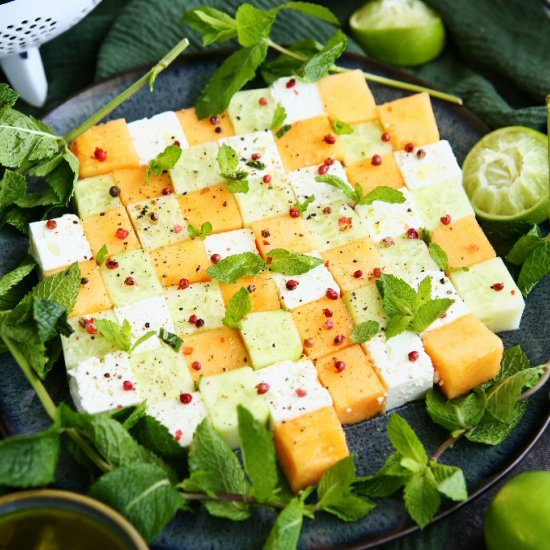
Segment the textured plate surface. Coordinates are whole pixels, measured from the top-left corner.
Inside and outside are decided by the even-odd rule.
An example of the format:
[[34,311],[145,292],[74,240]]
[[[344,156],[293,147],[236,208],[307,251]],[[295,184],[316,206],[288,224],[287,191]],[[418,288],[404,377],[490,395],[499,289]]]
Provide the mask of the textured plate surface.
[[[540,391],[531,401],[524,419],[502,446],[492,447],[477,445],[464,441],[445,453],[443,461],[463,468],[472,499],[500,477],[528,451],[548,423],[547,391]],[[268,512],[256,512],[250,520],[240,523],[212,518],[202,511],[194,515],[179,513],[153,545],[156,550],[256,549],[265,541],[274,517]],[[361,522],[347,524],[327,515],[320,516],[316,521],[305,520],[301,541],[302,549],[369,547],[406,534],[415,528],[408,518],[400,499],[387,499]],[[154,95],[144,89],[114,112],[111,118],[124,117],[131,121],[167,110],[175,110],[193,104],[201,88],[223,58],[218,53],[188,57],[186,62],[172,66],[158,78]],[[0,394],[0,411],[6,431],[19,434],[29,433],[43,429],[49,421],[34,393],[11,358],[0,355],[2,374]],[[550,277],[529,295],[520,331],[502,334],[506,347],[521,343],[534,365],[550,359],[550,317],[547,312],[550,299]],[[45,120],[61,135],[88,117],[107,101],[114,97],[139,76],[138,72],[115,78],[86,90],[54,110]],[[386,434],[387,414],[377,418],[345,429],[350,448],[355,455],[359,473],[365,475],[374,473],[392,450]],[[465,109],[435,99],[434,107],[442,139],[449,140],[461,164],[468,151],[488,129],[482,122]],[[434,450],[447,438],[446,431],[431,422],[422,403],[411,403],[398,410],[412,425],[430,452]],[[4,229],[0,234],[0,273],[5,273],[17,265],[27,251],[24,237]],[[58,484],[61,488],[85,491],[87,484],[86,474],[68,455],[64,455],[58,473]],[[391,77],[416,82],[407,74],[359,57],[347,56],[342,64]],[[58,364],[48,377],[47,386],[56,402],[70,401],[63,365]],[[405,95],[400,91],[374,84],[370,85],[378,104]],[[453,507],[448,503],[439,516],[451,512]]]

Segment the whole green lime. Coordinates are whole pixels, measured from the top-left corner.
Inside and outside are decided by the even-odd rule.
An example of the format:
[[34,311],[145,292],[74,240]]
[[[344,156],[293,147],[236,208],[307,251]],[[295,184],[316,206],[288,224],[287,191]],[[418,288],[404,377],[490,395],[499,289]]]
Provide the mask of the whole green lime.
[[550,471],[536,471],[521,474],[506,483],[500,490],[489,507],[485,516],[484,525],[485,540],[488,550],[550,550]]

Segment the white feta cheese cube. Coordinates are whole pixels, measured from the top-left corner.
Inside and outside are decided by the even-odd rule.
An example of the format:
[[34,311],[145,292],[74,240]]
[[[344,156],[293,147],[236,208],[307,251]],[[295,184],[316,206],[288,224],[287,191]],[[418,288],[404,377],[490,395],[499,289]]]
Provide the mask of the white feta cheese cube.
[[498,332],[519,329],[522,314],[525,307],[525,303],[520,291],[507,269],[501,258],[494,258],[470,267],[468,271],[456,271],[451,274],[451,279],[461,297],[475,317],[487,325],[491,331]]
[[174,168],[169,171],[176,194],[183,194],[215,185],[223,181],[217,161],[218,147],[217,142],[210,142],[205,144],[192,147],[187,149],[183,149],[180,157]]
[[34,222],[29,224],[30,240],[30,253],[44,272],[67,266],[75,262],[85,261],[92,258],[91,248],[85,236],[83,227],[78,217],[73,214],[66,214],[60,217],[45,221]]
[[369,205],[357,205],[355,208],[356,212],[360,215],[369,235],[376,243],[387,237],[398,237],[406,233],[408,229],[412,228],[419,231],[423,224],[415,206],[409,191],[403,187],[399,189],[406,201],[402,203],[390,203],[382,201],[375,201]]
[[219,254],[222,259],[228,256],[248,252],[258,253],[255,240],[254,233],[249,229],[241,229],[210,235],[205,238],[204,243],[209,258],[214,254]]
[[[414,400],[421,399],[432,386],[434,378],[434,369],[430,358],[425,351],[421,339],[414,333],[406,331],[386,341],[384,335],[380,334],[362,346],[369,355],[387,387],[386,410],[392,409]],[[412,351],[418,353],[412,355]]]
[[322,408],[332,406],[332,399],[329,393],[319,382],[316,369],[311,361],[305,359],[298,361],[283,361],[255,371],[255,376],[259,384],[267,384],[262,389],[266,390],[263,396],[266,400],[271,413],[273,423],[277,424],[294,419]]
[[[319,299],[325,296],[327,289],[330,288],[340,293],[340,289],[330,272],[324,264],[322,264],[301,275],[289,276],[278,273],[272,273],[272,277],[275,283],[281,299],[287,309],[292,309]],[[299,284],[291,289],[286,285],[290,281],[294,281]],[[306,255],[320,258],[319,253],[315,251]]]
[[105,355],[101,362],[96,356],[81,362],[74,368],[68,371],[70,392],[77,410],[93,414],[108,411],[118,408],[139,404],[142,400],[135,381],[128,354],[120,352]]
[[130,323],[132,330],[132,336],[135,341],[147,333],[152,331],[156,334],[150,337],[138,346],[135,350],[140,352],[155,349],[160,347],[160,341],[157,335],[161,328],[173,333],[175,332],[174,323],[170,314],[167,302],[165,298],[161,296],[154,296],[123,306],[119,306],[114,309],[118,322],[121,323],[126,320]]
[[176,114],[170,110],[156,115],[148,119],[146,118],[129,123],[128,128],[132,141],[141,165],[147,164],[163,151],[167,146],[178,142],[182,148],[188,147],[188,143],[182,127]]
[[[398,151],[394,152],[394,157],[409,189],[416,189],[427,186],[445,183],[462,183],[462,172],[449,143],[445,140],[442,140],[437,143],[416,147],[413,152]],[[423,154],[418,154],[419,149],[423,151]]]
[[285,121],[286,124],[291,124],[299,120],[310,118],[325,114],[324,106],[317,83],[306,83],[297,78],[282,77],[275,81],[271,86],[271,93],[275,101],[285,109],[287,115]]
[[200,423],[206,418],[206,411],[199,392],[188,394],[191,398],[190,402],[185,404],[178,400],[173,400],[158,402],[147,407],[147,413],[164,425],[182,447],[190,446],[195,432]]
[[[318,174],[318,166],[312,166],[298,169],[287,174],[290,183],[299,202],[303,203],[309,197],[314,196],[315,200],[310,204],[309,208],[328,204],[337,201],[341,201],[353,206],[353,201],[346,197],[342,191],[335,187],[325,183],[314,181]],[[335,161],[329,168],[328,174],[338,177],[348,185],[352,189],[350,185],[344,168],[339,161]]]

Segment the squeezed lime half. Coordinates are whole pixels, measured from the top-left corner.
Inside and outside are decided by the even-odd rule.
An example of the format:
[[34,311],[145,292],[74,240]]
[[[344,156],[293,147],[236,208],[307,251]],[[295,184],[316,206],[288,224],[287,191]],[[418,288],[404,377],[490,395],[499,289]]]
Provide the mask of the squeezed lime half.
[[544,134],[526,127],[514,126],[498,129],[485,136],[474,146],[465,159],[463,167],[463,182],[465,190],[477,215],[482,218],[493,221],[526,221],[534,223],[540,223],[548,218],[549,204],[549,178],[548,139]]
[[443,23],[438,14],[420,0],[374,0],[366,4],[354,13],[350,20],[351,33],[367,54],[376,59],[398,66],[411,66],[423,64],[438,56],[441,52],[445,44],[445,31]]

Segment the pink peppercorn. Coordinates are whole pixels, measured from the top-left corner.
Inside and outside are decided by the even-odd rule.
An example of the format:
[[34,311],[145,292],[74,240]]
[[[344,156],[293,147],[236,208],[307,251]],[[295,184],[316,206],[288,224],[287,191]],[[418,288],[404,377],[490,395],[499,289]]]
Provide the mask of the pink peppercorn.
[[257,394],[260,395],[264,394],[268,392],[270,388],[269,384],[264,382],[261,382],[256,385]]
[[290,291],[294,290],[298,287],[299,283],[299,281],[290,279],[286,283],[286,289]]
[[414,149],[414,144],[410,142],[404,146],[404,150],[408,153],[412,153]]
[[134,389],[134,385],[131,381],[127,380],[124,380],[123,383],[123,389],[126,391],[130,391]]
[[267,183],[266,184],[270,183],[272,179],[271,175],[267,174],[265,175],[264,175],[262,179],[263,183]]
[[296,84],[296,79],[294,78],[292,78],[288,80],[286,84],[286,88],[291,88],[295,86]]
[[417,230],[413,228],[409,228],[407,231],[407,237],[410,239],[417,239],[419,238],[419,234]]
[[409,361],[414,362],[418,360],[419,356],[419,352],[417,351],[412,351],[408,353],[408,357]]
[[314,340],[311,338],[306,338],[304,341],[304,346],[310,348],[314,346]]
[[346,365],[344,361],[339,360],[335,362],[335,366],[336,372],[342,372],[346,367]]
[[332,300],[336,300],[338,299],[338,295],[337,291],[331,288],[328,288],[326,291],[326,297]]
[[118,228],[115,233],[116,238],[120,240],[123,240],[127,238],[129,234],[129,231],[123,228]]
[[360,270],[356,270],[353,274],[353,277],[359,279],[357,278],[361,278],[363,275],[363,271],[359,269]]
[[299,397],[304,397],[307,395],[307,391],[301,388],[297,388],[295,391],[296,395]]
[[372,156],[371,161],[371,165],[376,166],[378,166],[382,164],[382,159],[380,155],[376,154]]
[[492,289],[498,292],[503,290],[504,288],[504,284],[501,282],[497,282],[492,285],[491,284],[491,289]]
[[333,341],[335,345],[339,345],[342,344],[345,338],[343,335],[340,334],[336,336]]
[[56,229],[57,228],[57,224],[56,220],[52,219],[51,219],[47,221],[46,224],[47,229],[52,230]]
[[325,164],[324,164],[320,166],[319,165],[318,172],[320,175],[324,175],[328,173],[329,169],[329,165]]
[[213,264],[216,264],[220,262],[221,260],[221,255],[216,253],[211,255],[210,259]]
[[181,403],[184,404],[188,404],[192,402],[193,396],[189,393],[181,393],[179,397]]
[[289,209],[289,216],[293,218],[297,218],[300,217],[300,213],[299,210],[293,207]]
[[96,147],[94,152],[94,156],[97,161],[104,162],[107,158],[107,152],[101,148],[100,147]]
[[323,139],[325,143],[329,144],[330,145],[334,144],[336,141],[336,137],[332,134],[326,134]]
[[191,365],[192,369],[198,371],[202,369],[202,366],[200,362],[198,361],[193,361]]
[[444,225],[449,225],[451,222],[451,217],[448,213],[440,218],[440,222]]
[[259,100],[259,104],[262,106],[266,106],[268,104],[268,100],[264,97],[261,97]]
[[382,141],[387,142],[389,142],[391,138],[391,136],[388,132],[384,132],[381,136]]
[[135,278],[130,276],[129,276],[125,278],[124,284],[127,286],[134,286],[137,284]]
[[184,278],[183,278],[179,280],[178,284],[178,288],[182,290],[187,288],[190,286],[190,282],[188,279]]

